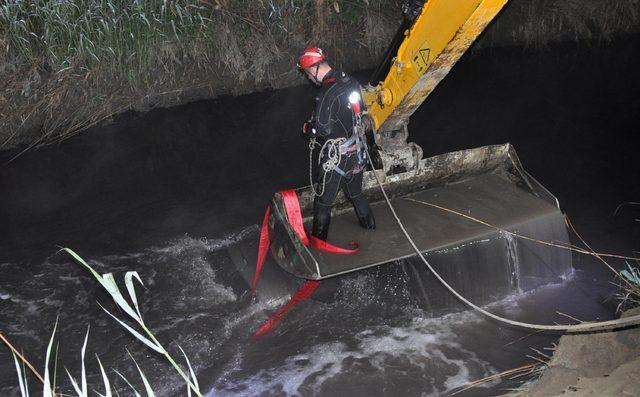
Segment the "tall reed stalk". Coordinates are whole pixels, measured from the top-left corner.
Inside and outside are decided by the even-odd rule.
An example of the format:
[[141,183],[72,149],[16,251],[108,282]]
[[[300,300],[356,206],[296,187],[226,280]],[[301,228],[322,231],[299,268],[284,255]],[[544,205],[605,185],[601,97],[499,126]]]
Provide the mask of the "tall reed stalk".
[[[130,271],[126,273],[124,278],[126,287],[131,303],[126,300],[119,289],[112,274],[108,273],[100,275],[76,253],[72,250],[68,248],[62,248],[62,251],[66,252],[72,256],[76,261],[89,271],[100,284],[110,295],[119,308],[123,310],[144,331],[144,335],[134,329],[134,328],[112,314],[100,305],[105,312],[114,319],[134,337],[156,352],[162,354],[185,382],[188,386],[190,395],[192,389],[197,396],[202,397],[194,372],[188,359],[181,347],[180,349],[186,360],[189,370],[190,375],[187,375],[170,354],[163,346],[143,320],[138,303],[137,295],[135,291],[134,280],[142,284],[142,280],[136,271]],[[135,364],[138,369],[145,384],[145,388],[149,391],[150,387],[140,368],[137,363]],[[84,363],[84,353],[86,346],[86,338],[82,351],[82,359]],[[46,384],[47,376],[45,372],[45,386]],[[84,377],[84,367],[83,365],[83,379]],[[74,382],[74,388],[78,389]]]

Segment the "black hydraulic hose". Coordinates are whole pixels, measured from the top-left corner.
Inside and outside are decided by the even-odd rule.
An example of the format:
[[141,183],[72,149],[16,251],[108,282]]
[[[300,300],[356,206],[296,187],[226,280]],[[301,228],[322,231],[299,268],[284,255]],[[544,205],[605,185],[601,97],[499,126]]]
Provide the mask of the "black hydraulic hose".
[[379,64],[370,78],[369,83],[374,86],[385,79],[391,67],[391,64],[393,60],[397,55],[398,50],[405,37],[405,31],[412,26],[413,22],[405,18],[404,18],[402,23],[395,35],[391,43],[387,49],[382,60]]
[[403,20],[394,37],[391,43],[385,52],[384,56],[371,76],[369,83],[374,86],[385,79],[391,67],[392,61],[397,55],[398,50],[405,38],[405,32],[410,29],[420,13],[425,2],[425,0],[405,0],[402,6]]

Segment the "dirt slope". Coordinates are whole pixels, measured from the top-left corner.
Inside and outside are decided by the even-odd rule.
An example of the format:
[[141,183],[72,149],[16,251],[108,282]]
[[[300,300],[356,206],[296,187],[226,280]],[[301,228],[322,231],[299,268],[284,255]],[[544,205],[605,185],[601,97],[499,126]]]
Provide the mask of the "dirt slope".
[[[581,335],[566,335],[562,337],[547,370],[543,373],[542,377],[529,388],[523,395],[532,396],[640,396],[640,328],[637,327],[620,331]],[[640,314],[640,307],[624,313],[623,317]]]

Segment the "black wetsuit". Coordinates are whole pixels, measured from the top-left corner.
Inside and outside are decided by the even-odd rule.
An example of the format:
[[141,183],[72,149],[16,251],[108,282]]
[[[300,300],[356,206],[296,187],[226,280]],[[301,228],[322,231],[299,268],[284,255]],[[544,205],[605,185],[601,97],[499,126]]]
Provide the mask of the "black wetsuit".
[[[331,218],[331,209],[339,189],[343,189],[344,194],[351,201],[361,226],[368,229],[375,229],[375,221],[367,200],[362,194],[362,180],[367,154],[364,133],[358,133],[359,128],[355,128],[357,123],[357,109],[365,110],[365,106],[360,96],[360,85],[356,80],[344,73],[331,70],[324,78],[319,94],[316,99],[315,120],[315,132],[320,144],[324,144],[327,140],[344,138],[345,142],[341,146],[342,153],[340,161],[336,168],[325,172],[321,165],[317,174],[317,190],[322,190],[322,185],[324,180],[324,189],[321,196],[316,197],[314,203],[314,214],[312,235],[326,241]],[[326,163],[329,157],[327,148],[320,155],[320,165]],[[350,102],[350,94],[352,100],[357,99],[358,103],[355,107]]]

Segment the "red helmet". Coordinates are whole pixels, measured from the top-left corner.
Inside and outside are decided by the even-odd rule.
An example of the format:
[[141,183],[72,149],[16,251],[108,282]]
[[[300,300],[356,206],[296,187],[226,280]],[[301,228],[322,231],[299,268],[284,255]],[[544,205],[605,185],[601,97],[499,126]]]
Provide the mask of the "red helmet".
[[304,70],[308,69],[316,65],[321,62],[325,61],[325,57],[322,50],[318,47],[309,47],[303,51],[301,55],[298,57],[298,61],[297,66]]

